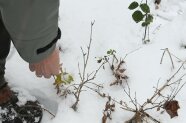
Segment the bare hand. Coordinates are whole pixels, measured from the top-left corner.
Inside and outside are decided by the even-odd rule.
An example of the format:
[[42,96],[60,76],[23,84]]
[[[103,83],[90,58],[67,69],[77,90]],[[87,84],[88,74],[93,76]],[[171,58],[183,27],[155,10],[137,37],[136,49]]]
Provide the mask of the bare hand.
[[45,59],[37,63],[35,63],[29,64],[29,67],[32,72],[34,72],[34,70],[37,77],[41,77],[44,76],[45,78],[49,78],[53,75],[58,75],[60,70],[60,65],[59,61],[60,63],[59,56],[59,50],[57,49],[55,49],[53,53]]

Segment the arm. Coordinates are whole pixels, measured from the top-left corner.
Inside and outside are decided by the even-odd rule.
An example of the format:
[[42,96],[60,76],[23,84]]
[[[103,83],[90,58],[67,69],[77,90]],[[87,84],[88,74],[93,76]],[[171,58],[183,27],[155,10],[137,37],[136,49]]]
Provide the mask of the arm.
[[[30,63],[30,67],[32,71],[36,71],[36,74],[40,73],[40,75],[44,75],[45,76],[45,72],[37,72],[40,71],[44,71],[44,69],[49,71],[49,73],[48,74],[53,75],[57,74],[56,70],[51,70],[51,67],[48,67],[48,63],[53,62],[52,68],[58,69],[59,71],[58,67],[53,67],[56,65],[60,66],[59,65],[59,55],[58,51],[55,50],[56,45],[56,41],[60,38],[60,33],[58,29],[58,18],[59,4],[59,0],[12,0],[14,1],[9,1],[5,4],[2,7],[2,13],[4,24],[7,29],[18,52],[23,59],[29,63]],[[48,75],[45,77],[50,77]]]

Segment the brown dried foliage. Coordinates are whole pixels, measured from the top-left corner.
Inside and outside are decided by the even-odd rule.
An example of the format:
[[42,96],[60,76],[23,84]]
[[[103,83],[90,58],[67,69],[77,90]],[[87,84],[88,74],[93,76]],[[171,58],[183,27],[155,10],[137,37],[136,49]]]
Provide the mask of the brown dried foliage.
[[161,0],[155,0],[155,2],[154,3],[158,5],[160,4]]
[[111,97],[108,97],[108,101],[106,103],[105,108],[103,113],[102,122],[102,123],[106,123],[107,122],[107,118],[108,119],[112,120],[112,116],[111,118],[112,112],[116,111],[115,110],[115,103],[111,103]]
[[154,2],[156,6],[155,9],[159,9],[159,5],[161,2],[161,0],[155,0]]
[[110,86],[117,85],[121,84],[120,85],[123,83],[123,80],[127,80],[128,79],[128,75],[127,77],[124,72],[126,71],[126,68],[125,70],[123,66],[125,62],[124,60],[120,60],[119,64],[116,66],[112,65],[111,70],[112,70],[114,75],[116,79],[115,81],[110,84]]
[[164,108],[168,114],[169,114],[171,118],[173,118],[177,116],[178,116],[177,110],[181,108],[180,107],[178,101],[174,100],[170,101],[168,101],[164,104]]

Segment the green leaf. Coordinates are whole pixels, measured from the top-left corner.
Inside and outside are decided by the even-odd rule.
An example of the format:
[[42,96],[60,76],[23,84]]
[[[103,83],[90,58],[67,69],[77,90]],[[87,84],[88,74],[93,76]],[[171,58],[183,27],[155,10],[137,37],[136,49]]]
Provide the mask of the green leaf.
[[71,76],[73,75],[68,75],[68,81],[70,82],[74,81],[73,77]]
[[108,50],[107,53],[109,55],[114,55],[112,54],[116,53],[116,51],[112,49]]
[[107,51],[107,54],[110,54],[111,52],[111,50]]
[[149,23],[153,22],[153,16],[150,14],[148,14],[147,17],[146,22],[150,22]]
[[73,79],[72,75],[68,74],[68,76],[65,76],[64,80],[61,81],[66,85],[67,84],[69,84],[73,81],[75,80]]
[[57,75],[56,76],[56,77],[54,85],[58,85],[62,84],[62,79],[61,74]]
[[61,83],[66,85],[68,83],[64,80],[60,81],[63,82]]
[[133,2],[129,5],[128,9],[132,10],[136,9],[139,5],[138,2],[135,1]]
[[143,20],[144,16],[141,11],[138,10],[136,11],[132,14],[133,20],[137,23]]
[[140,5],[141,10],[145,13],[150,13],[150,7],[145,3],[144,3]]
[[148,26],[152,21],[153,23],[153,16],[150,14],[148,14],[145,20],[142,24],[143,27]]

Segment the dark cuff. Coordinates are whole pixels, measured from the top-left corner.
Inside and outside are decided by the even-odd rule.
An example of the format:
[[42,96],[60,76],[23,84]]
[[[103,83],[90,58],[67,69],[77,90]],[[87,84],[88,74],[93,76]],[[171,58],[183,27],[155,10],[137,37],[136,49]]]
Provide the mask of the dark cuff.
[[58,29],[58,33],[56,37],[52,42],[45,46],[41,48],[37,49],[37,54],[43,53],[44,52],[51,48],[58,40],[59,39],[61,38],[61,31],[59,27]]

